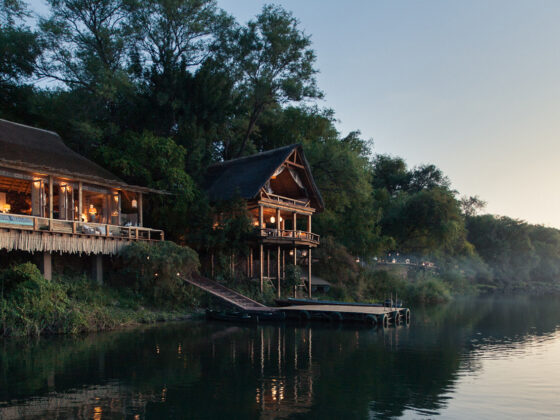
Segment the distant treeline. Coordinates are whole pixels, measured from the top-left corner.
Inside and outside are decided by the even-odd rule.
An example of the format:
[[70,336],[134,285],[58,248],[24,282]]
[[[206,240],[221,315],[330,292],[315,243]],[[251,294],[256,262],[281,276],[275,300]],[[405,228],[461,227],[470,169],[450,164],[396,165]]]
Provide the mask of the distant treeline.
[[280,6],[266,5],[248,24],[239,23],[210,0],[48,0],[49,15],[37,18],[22,0],[0,1],[0,117],[58,132],[68,145],[131,183],[167,190],[176,196],[150,197],[145,224],[165,229],[169,238],[196,249],[200,254],[226,255],[232,251],[246,253],[244,238],[250,228],[244,219],[233,215],[218,232],[212,230],[213,215],[236,204],[211,205],[202,190],[206,169],[211,163],[295,143],[302,143],[327,209],[314,220],[314,230],[322,236],[323,249],[319,254],[325,267],[335,258],[350,273],[360,271],[355,260],[368,261],[392,249],[434,260],[443,272],[458,273],[472,284],[499,290],[557,287],[560,268],[560,231],[505,218],[475,215],[485,205],[476,197],[460,197],[443,173],[432,164],[408,168],[402,158],[374,154],[372,142],[362,138],[358,130],[342,136],[335,128],[335,113],[316,104],[323,95],[316,82],[315,56],[309,36],[302,31],[296,18]]

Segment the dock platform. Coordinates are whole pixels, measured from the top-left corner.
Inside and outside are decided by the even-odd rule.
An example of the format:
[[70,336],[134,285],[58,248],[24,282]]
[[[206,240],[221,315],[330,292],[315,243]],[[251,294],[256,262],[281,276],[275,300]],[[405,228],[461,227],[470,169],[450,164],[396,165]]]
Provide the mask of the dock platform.
[[[318,320],[334,322],[364,322],[374,326],[384,327],[404,325],[410,325],[410,312],[408,308],[350,304],[338,303],[323,303],[275,307],[266,306],[234,291],[214,281],[201,276],[195,275],[185,281],[215,296],[230,305],[236,308],[240,320],[252,320],[256,321],[268,319],[273,320],[284,319],[309,320]],[[277,317],[272,314],[282,314],[285,316]],[[226,317],[232,321],[236,318]]]

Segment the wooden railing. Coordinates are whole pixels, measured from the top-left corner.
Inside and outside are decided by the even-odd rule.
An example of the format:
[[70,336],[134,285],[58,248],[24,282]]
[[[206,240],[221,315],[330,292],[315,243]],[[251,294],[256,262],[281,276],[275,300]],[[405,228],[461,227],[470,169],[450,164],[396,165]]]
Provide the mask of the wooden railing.
[[270,193],[266,193],[266,197],[263,199],[270,201],[285,204],[289,204],[295,206],[309,207],[310,201],[308,200],[301,200],[285,197]]
[[267,228],[262,228],[260,232],[261,236],[272,239],[276,239],[292,241],[302,241],[309,242],[315,244],[319,244],[320,240],[320,235],[314,233],[298,230],[282,230]]
[[45,218],[41,217],[4,213],[0,213],[0,227],[7,228],[13,228],[43,232],[61,233],[114,238],[137,240],[146,240],[159,241],[164,240],[164,231],[144,227],[130,226],[120,226],[116,225],[84,222]]

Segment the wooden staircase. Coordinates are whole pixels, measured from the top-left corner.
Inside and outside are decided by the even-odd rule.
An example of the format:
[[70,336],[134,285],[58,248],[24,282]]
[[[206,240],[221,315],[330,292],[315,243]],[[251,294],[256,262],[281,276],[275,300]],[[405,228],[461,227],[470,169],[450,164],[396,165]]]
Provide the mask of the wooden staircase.
[[194,273],[190,278],[183,277],[183,280],[197,287],[238,308],[245,311],[257,311],[266,309],[269,310],[270,308],[245,296],[226,287],[219,283]]

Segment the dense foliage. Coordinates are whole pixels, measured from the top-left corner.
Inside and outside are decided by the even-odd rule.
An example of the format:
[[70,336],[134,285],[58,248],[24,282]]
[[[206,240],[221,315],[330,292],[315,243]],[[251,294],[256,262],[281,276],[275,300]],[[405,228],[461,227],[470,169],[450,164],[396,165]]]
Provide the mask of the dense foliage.
[[[314,218],[314,230],[323,237],[318,272],[357,298],[387,294],[380,285],[374,291],[366,278],[384,285],[386,274],[370,273],[356,258],[374,265],[373,258],[396,252],[436,263],[440,270],[421,282],[424,289],[445,295],[433,282],[439,281],[449,288],[470,289],[463,280],[491,289],[558,287],[560,231],[504,218],[476,215],[485,204],[476,197],[459,197],[444,174],[432,164],[409,168],[402,158],[374,154],[372,142],[362,138],[358,130],[344,135],[336,130],[334,112],[315,105],[322,94],[316,82],[315,54],[310,39],[293,15],[281,7],[265,5],[252,21],[242,24],[217,7],[216,0],[48,0],[49,15],[35,19],[21,0],[0,1],[0,117],[59,132],[68,145],[130,182],[169,191],[174,197],[151,197],[147,205],[146,223],[166,230],[170,238],[197,251],[205,262],[212,253],[215,267],[225,279],[234,276],[228,259],[247,252],[245,237],[250,228],[237,203],[208,203],[202,187],[207,166],[214,162],[294,143],[301,143],[325,202],[326,211]],[[164,265],[144,267],[146,250],[131,248],[127,257],[139,259],[144,274],[137,278],[136,290],[157,285],[146,273],[164,272]],[[154,290],[154,302],[164,297]],[[195,265],[193,254],[185,257]]]

